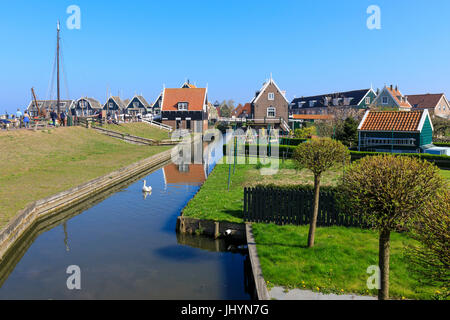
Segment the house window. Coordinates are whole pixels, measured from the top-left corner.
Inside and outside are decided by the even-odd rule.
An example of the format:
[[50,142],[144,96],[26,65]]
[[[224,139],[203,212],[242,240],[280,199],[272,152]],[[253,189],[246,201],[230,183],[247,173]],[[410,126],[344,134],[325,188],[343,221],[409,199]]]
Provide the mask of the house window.
[[369,105],[370,104],[370,100],[371,98],[370,97],[366,97],[365,100],[365,104]]
[[317,101],[313,100],[309,102],[309,106],[311,107],[315,107],[314,106],[316,102]]
[[382,97],[382,104],[388,104],[388,97]]
[[447,110],[446,109],[445,104],[443,107],[442,105],[443,111]]
[[139,102],[135,101],[134,103],[133,101],[133,106],[134,108],[138,108],[139,106]]
[[268,93],[268,100],[274,100],[274,93]]
[[267,117],[272,117],[272,118],[276,116],[276,109],[273,107],[269,107],[267,110]]
[[179,102],[178,105],[178,110],[181,111],[187,111],[188,109],[188,103],[186,102]]
[[109,108],[113,108],[114,106],[114,105],[111,101],[109,104]]

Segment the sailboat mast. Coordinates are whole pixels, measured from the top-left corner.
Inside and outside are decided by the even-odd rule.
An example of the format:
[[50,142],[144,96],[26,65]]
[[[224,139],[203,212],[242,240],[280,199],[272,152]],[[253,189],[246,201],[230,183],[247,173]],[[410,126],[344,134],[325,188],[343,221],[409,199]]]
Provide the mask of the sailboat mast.
[[57,108],[58,118],[60,114],[60,68],[59,64],[60,64],[59,58],[59,54],[60,46],[59,48],[60,34],[59,36],[60,30],[60,23],[58,20],[57,27]]

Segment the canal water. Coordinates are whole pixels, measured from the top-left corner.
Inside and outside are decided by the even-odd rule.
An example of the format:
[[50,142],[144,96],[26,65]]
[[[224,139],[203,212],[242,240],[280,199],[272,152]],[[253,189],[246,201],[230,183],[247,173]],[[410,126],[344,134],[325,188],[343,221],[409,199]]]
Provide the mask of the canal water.
[[[195,194],[222,155],[222,147],[207,152],[204,163],[180,166],[170,163],[160,169],[142,176],[136,181],[120,186],[84,204],[38,224],[13,248],[0,265],[0,299],[240,299],[250,299],[253,292],[247,249],[225,240],[215,240],[203,237],[177,234],[175,230],[177,218],[183,208]],[[68,267],[73,265],[78,266],[81,272],[81,290],[68,290],[67,280],[71,275],[66,272]],[[141,192],[144,178],[154,190],[147,197]]]

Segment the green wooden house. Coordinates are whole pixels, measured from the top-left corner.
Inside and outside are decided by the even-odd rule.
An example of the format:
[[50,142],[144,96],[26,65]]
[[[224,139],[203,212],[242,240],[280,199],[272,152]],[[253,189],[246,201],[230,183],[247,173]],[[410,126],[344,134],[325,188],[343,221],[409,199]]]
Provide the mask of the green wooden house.
[[432,142],[433,126],[427,109],[418,111],[374,111],[368,110],[365,114],[358,128],[358,134],[359,138],[358,149],[360,151],[389,152],[400,153],[422,153]]

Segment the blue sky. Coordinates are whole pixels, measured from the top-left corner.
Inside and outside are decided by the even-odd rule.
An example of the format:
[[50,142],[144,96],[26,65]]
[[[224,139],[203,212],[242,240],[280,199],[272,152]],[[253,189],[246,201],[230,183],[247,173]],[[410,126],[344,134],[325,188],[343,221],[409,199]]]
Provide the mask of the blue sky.
[[[56,20],[61,19],[63,56],[70,97],[92,96],[104,103],[108,88],[114,96],[120,92],[123,99],[141,93],[152,102],[162,89],[163,83],[168,87],[177,87],[187,78],[199,86],[208,86],[210,101],[232,99],[238,103],[248,102],[271,73],[288,98],[332,92],[396,84],[404,94],[442,92],[449,94],[450,60],[450,0],[408,1],[361,0],[269,1],[202,1],[108,1],[104,0],[12,1],[0,0],[0,113],[25,107],[31,99],[30,88],[34,87],[39,99],[49,98],[48,91],[54,59],[56,38],[55,34]],[[81,30],[70,30],[66,28],[67,7],[74,4],[81,8]],[[381,30],[369,30],[366,26],[368,5],[377,4],[381,10]],[[63,80],[62,97],[67,97]]]

